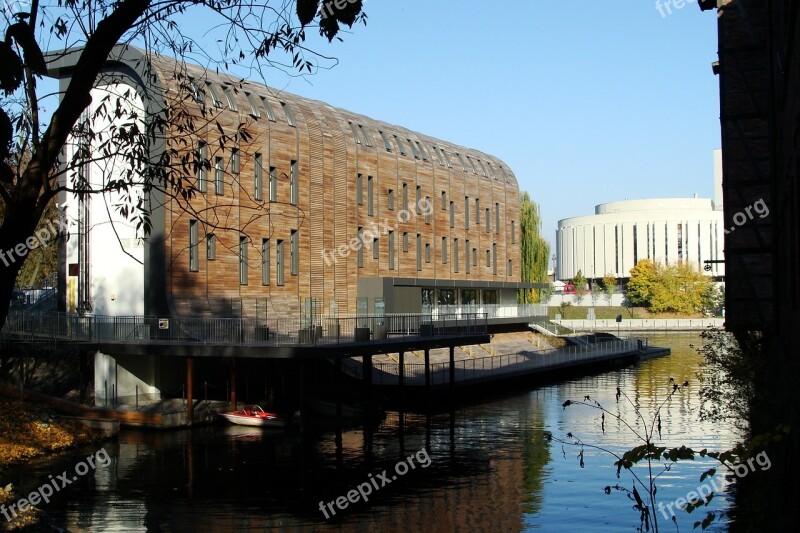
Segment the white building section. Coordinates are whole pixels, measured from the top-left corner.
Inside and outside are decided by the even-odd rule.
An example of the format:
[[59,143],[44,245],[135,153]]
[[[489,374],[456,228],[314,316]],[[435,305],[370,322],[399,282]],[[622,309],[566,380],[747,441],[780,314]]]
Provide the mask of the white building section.
[[[110,142],[111,132],[120,128],[137,128],[140,132],[144,130],[143,118],[145,114],[142,99],[133,86],[122,84],[111,84],[92,90],[92,103],[85,116],[91,128],[87,133],[71,139],[65,152],[68,167],[65,177],[66,186],[75,189],[82,182],[90,185],[92,190],[110,189],[106,193],[86,195],[82,199],[73,193],[67,193],[60,198],[70,225],[70,233],[66,248],[67,311],[74,312],[79,310],[99,315],[144,315],[144,251],[141,232],[119,212],[120,206],[137,202],[143,195],[142,186],[137,184],[127,190],[114,190],[113,183],[117,180],[129,180],[131,171],[125,152],[134,148],[118,146],[119,142]],[[81,154],[86,155],[80,165],[72,163],[81,159]],[[139,182],[134,175],[133,182]]]
[[[695,266],[708,275],[724,276],[723,252],[724,240],[723,211],[710,199],[688,198],[634,200],[606,203],[596,206],[594,215],[563,219],[558,223],[557,238],[557,279],[572,279],[580,269],[586,278],[597,279],[610,273],[619,278],[629,278],[631,269],[641,260],[648,259],[666,265],[685,263]],[[706,261],[713,261],[710,272],[703,270]]]

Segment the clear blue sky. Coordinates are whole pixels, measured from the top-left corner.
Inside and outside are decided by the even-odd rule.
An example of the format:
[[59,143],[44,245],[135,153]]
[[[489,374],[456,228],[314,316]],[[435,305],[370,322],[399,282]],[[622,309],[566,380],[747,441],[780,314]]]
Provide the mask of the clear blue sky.
[[595,204],[628,198],[712,196],[713,150],[720,145],[718,80],[710,68],[717,55],[715,11],[701,12],[694,1],[662,17],[652,0],[565,1],[561,0],[515,0],[495,3],[451,0],[394,2],[370,0],[365,4],[369,25],[356,27],[344,42],[321,46],[339,59],[339,65],[302,80],[275,73],[267,81],[274,86],[496,155],[507,162],[519,179],[521,189],[528,191],[542,207],[544,235],[553,243],[558,219],[592,213]]

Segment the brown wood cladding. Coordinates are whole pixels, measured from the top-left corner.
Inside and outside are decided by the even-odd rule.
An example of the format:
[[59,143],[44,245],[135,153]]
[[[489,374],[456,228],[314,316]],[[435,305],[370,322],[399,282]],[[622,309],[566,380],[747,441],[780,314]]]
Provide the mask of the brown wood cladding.
[[[255,312],[255,299],[267,300],[269,316],[297,316],[303,298],[317,298],[326,312],[335,300],[339,313],[356,313],[356,289],[358,276],[499,281],[519,281],[519,237],[511,244],[511,220],[519,227],[519,191],[513,173],[499,159],[321,103],[248,82],[231,84],[237,112],[230,109],[221,88],[232,80],[189,65],[188,73],[201,88],[212,82],[224,103],[217,108],[207,91],[205,105],[179,94],[173,66],[167,60],[158,65],[166,88],[166,100],[182,98],[200,121],[202,105],[215,116],[182,150],[192,151],[200,140],[207,142],[211,169],[206,173],[207,189],[190,200],[189,213],[176,200],[168,200],[166,222],[167,291],[179,312],[209,312],[211,301],[237,301],[247,316]],[[199,271],[189,272],[189,219],[200,220]],[[362,267],[358,266],[358,252],[350,248],[361,226],[368,236],[378,229],[378,259],[373,259],[372,241],[365,242]],[[249,237],[247,284],[240,284],[239,237]],[[214,158],[223,157],[225,185],[221,196],[214,192]],[[270,239],[270,284],[262,284],[262,239]],[[229,137],[243,123],[252,137],[238,143],[222,141],[216,122]],[[299,235],[298,275],[291,274],[291,231]],[[262,156],[262,198],[256,200],[254,156]],[[298,162],[297,205],[291,205],[291,161]],[[207,260],[205,234],[214,233],[217,239],[216,260]],[[415,210],[418,186],[421,198],[429,200],[431,211],[428,224],[425,215]],[[497,274],[484,262],[485,253],[497,244]],[[270,202],[270,167],[277,168],[277,202]],[[278,285],[278,241],[284,241],[283,284]],[[236,175],[231,167],[231,149],[239,149],[240,171]],[[390,266],[387,227],[394,231],[394,263]],[[260,117],[253,117],[246,91],[259,103]],[[362,205],[357,204],[356,175],[362,174]],[[403,183],[408,187],[408,216],[403,218]],[[453,166],[443,164],[433,147],[444,149]],[[270,122],[260,99],[268,100],[276,119]],[[292,110],[296,125],[289,126],[281,101]],[[467,160],[465,172],[456,153],[472,158],[477,174]],[[417,234],[421,234],[421,271],[417,269]],[[417,141],[424,148],[426,160],[414,158]],[[449,201],[455,202],[455,227],[450,227]],[[491,164],[490,176],[484,177],[478,161]],[[491,211],[491,232],[486,231],[484,209]],[[442,237],[446,237],[448,259],[442,264]],[[465,197],[469,197],[469,229],[465,227]],[[372,180],[373,213],[369,214],[369,176]],[[495,225],[495,205],[500,204],[501,228]],[[385,149],[381,131],[391,140],[392,152]],[[441,192],[446,191],[448,210],[441,210]],[[454,239],[458,239],[458,269],[454,262]],[[406,154],[401,156],[394,136],[402,141]],[[426,243],[432,248],[430,263],[425,260]],[[394,191],[394,209],[389,209],[389,190]],[[350,123],[365,136],[357,141]],[[408,233],[408,251],[403,251],[403,234]],[[472,265],[472,249],[477,250],[477,266]],[[514,267],[510,276],[506,270],[509,259]],[[476,198],[481,211],[476,218]]]

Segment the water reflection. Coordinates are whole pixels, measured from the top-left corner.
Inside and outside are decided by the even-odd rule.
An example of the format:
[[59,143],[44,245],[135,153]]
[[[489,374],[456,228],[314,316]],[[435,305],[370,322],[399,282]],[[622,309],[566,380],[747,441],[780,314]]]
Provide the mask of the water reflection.
[[[583,470],[576,461],[577,450],[543,442],[544,431],[577,433],[586,441],[620,451],[638,444],[623,426],[606,417],[605,432],[601,431],[599,413],[581,408],[562,409],[563,401],[590,395],[629,419],[632,410],[625,402],[615,403],[616,387],[628,392],[633,401],[650,408],[666,398],[669,376],[695,383],[700,358],[688,345],[700,341],[697,335],[680,334],[653,338],[652,343],[671,345],[673,356],[645,361],[639,365],[523,391],[457,410],[452,427],[449,414],[406,414],[400,438],[398,413],[392,413],[372,432],[356,427],[343,430],[341,452],[337,453],[335,432],[327,428],[301,433],[224,426],[169,433],[124,431],[116,443],[105,446],[114,461],[108,468],[100,469],[62,490],[45,509],[50,524],[73,531],[88,530],[121,531],[201,531],[285,529],[295,531],[515,531],[530,530],[609,531],[634,530],[639,518],[621,494],[604,495],[601,488],[617,482],[611,457],[587,449]],[[730,429],[697,421],[698,398],[693,384],[690,393],[670,400],[661,412],[665,439],[670,444],[722,450],[735,438]],[[368,495],[368,502],[351,503],[326,521],[319,504],[334,501],[385,470],[390,479],[398,462],[426,447],[432,463],[426,468],[415,468]],[[661,478],[658,496],[669,502],[697,487],[699,473],[709,466],[704,462],[682,463]],[[75,453],[55,460],[36,463],[16,473],[21,494],[34,489],[49,475],[71,467],[86,454]],[[696,516],[678,515],[681,529],[690,531]]]

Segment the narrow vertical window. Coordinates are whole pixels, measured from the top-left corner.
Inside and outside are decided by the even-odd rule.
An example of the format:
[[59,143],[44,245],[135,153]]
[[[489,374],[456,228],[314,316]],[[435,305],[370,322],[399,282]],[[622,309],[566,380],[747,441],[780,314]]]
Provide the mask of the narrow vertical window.
[[239,250],[240,262],[239,266],[240,282],[241,285],[248,285],[248,240],[246,236],[240,236],[239,243]]
[[373,259],[378,260],[379,258],[379,240],[377,237],[373,239],[373,250],[372,248],[373,255]]
[[374,181],[372,176],[368,176],[367,185],[368,185],[367,190],[367,212],[368,216],[374,216]]
[[356,201],[357,205],[363,205],[363,178],[362,174],[358,173],[356,177]]
[[392,146],[390,142],[384,132],[380,131],[379,132],[380,136],[384,144],[385,150],[388,152],[392,152]]
[[359,135],[359,133],[354,123],[352,122],[348,122],[349,125],[351,129],[356,144],[361,144],[361,139]]
[[496,202],[495,207],[495,233],[499,235],[500,223],[500,204]]
[[392,270],[395,268],[395,248],[394,231],[388,231],[388,253],[389,269]]
[[255,99],[251,93],[245,93],[248,103],[250,107],[250,113],[253,117],[257,118],[261,116],[260,112]]
[[428,160],[428,155],[423,145],[418,141],[413,141],[415,142],[423,160],[426,161]]
[[461,167],[464,172],[467,172],[467,168],[463,158],[461,154],[460,153],[456,153],[456,155],[460,162]]
[[263,199],[263,159],[262,154],[256,153],[254,156],[254,194],[255,200],[260,201]]
[[299,197],[299,172],[298,163],[296,160],[292,160],[290,170],[290,203],[297,206]]
[[421,199],[422,201],[421,192],[421,186],[417,185],[416,187],[415,206],[415,211],[417,215],[421,214]]
[[473,248],[472,251],[472,265],[476,267],[478,266],[478,252],[477,248]]
[[409,250],[409,239],[408,232],[403,232],[403,243],[402,241],[403,252],[408,252]]
[[203,90],[201,90],[194,79],[190,77],[189,80],[189,87],[192,93],[193,98],[196,102],[203,103],[205,102],[205,98]]
[[470,203],[469,205],[470,200],[468,196],[466,196],[465,199],[465,229],[468,230],[470,229],[470,219],[469,215],[470,211]]
[[485,167],[483,162],[479,158],[478,162],[480,167],[482,171],[482,175],[485,177],[488,177],[488,175]]
[[209,82],[206,83],[209,92],[212,97],[212,100],[215,107],[222,107],[223,105],[222,101],[218,93],[213,85]]
[[491,224],[490,209],[486,207],[485,211],[486,231],[487,232],[491,232]]
[[231,153],[231,172],[236,175],[240,173],[240,167],[241,169],[240,160],[240,152],[238,148],[232,148]]
[[473,172],[473,174],[477,175],[478,173],[472,158],[469,156],[467,156],[467,161],[468,161]]
[[441,153],[437,147],[433,146],[432,148],[435,154],[440,165],[444,166],[445,164]]
[[372,147],[373,145],[372,141],[371,136],[364,126],[362,125],[358,125],[358,127],[365,145],[369,147]]
[[216,235],[213,233],[209,233],[206,235],[207,257],[208,260],[216,260]]
[[196,164],[197,174],[197,189],[201,192],[206,192],[207,188],[207,179],[208,157],[208,148],[206,143],[199,140],[198,145],[197,160]]
[[262,96],[261,98],[262,102],[262,104],[267,114],[268,120],[274,122],[275,122],[275,115],[272,107],[267,98]]
[[508,261],[507,270],[507,274],[508,276],[512,276],[513,272],[513,264],[512,260],[509,259]]
[[395,135],[394,137],[396,142],[398,146],[398,149],[401,155],[406,155],[406,152],[403,144],[399,137]]
[[[416,263],[417,271],[422,271],[422,235],[418,233],[416,236]],[[427,252],[427,245],[426,250]]]
[[404,211],[408,211],[408,188],[406,183],[402,183],[402,201],[403,207],[402,207]]
[[189,271],[199,271],[198,242],[199,238],[198,229],[198,220],[189,220]]
[[459,239],[455,237],[453,245],[453,269],[455,273],[459,272]]
[[230,87],[223,86],[223,92],[226,98],[230,110],[234,111],[238,110],[234,96],[232,91]]
[[364,247],[364,240],[363,229],[360,225],[357,230],[357,236],[358,240],[357,247],[357,267],[361,269],[364,265],[364,255],[363,251]]
[[466,238],[465,245],[465,270],[467,274],[471,273],[470,249],[470,240]]
[[424,221],[426,225],[430,225],[431,221],[431,212],[433,208],[429,197],[426,196],[425,199],[426,201],[424,215]]
[[496,275],[498,274],[498,265],[497,244],[493,242],[492,249],[492,256],[493,270],[493,274]]
[[441,209],[446,211],[447,207],[447,195],[446,191],[443,190],[441,193]]
[[408,142],[411,148],[412,153],[415,159],[419,159],[421,157],[420,156],[414,143],[411,139],[408,139]]
[[299,237],[297,228],[290,231],[290,275],[299,275]]
[[448,237],[442,237],[441,240],[441,252],[442,262],[443,264],[447,264],[448,255],[447,238]]
[[277,240],[276,253],[276,283],[279,287],[284,285],[284,240]]
[[277,171],[276,167],[272,166],[269,169],[269,202],[277,202]]
[[476,225],[480,225],[480,202],[479,198],[475,198],[475,221]]
[[215,187],[215,193],[221,196],[224,192],[224,176],[223,157],[215,157],[215,181],[214,179]]
[[452,168],[453,166],[451,161],[447,153],[447,152],[442,149],[441,151],[445,161],[448,168]]
[[452,200],[449,205],[450,228],[455,228],[455,204]]
[[293,127],[296,126],[296,122],[293,110],[286,102],[280,102],[281,105],[285,113],[288,125]]
[[515,236],[515,221],[512,220],[511,223],[511,243],[514,244],[515,244],[516,239]]
[[[426,243],[425,246],[425,259],[426,263],[430,263],[431,261],[431,247],[430,243]],[[422,268],[418,268],[419,271]]]
[[266,286],[270,285],[270,239],[266,238],[262,239],[261,256],[262,284],[262,285]]
[[485,264],[487,268],[491,267],[491,257],[490,250],[487,249],[486,252],[485,256],[486,260],[485,259]]
[[393,189],[389,189],[387,195],[387,209],[390,210],[394,210],[394,206],[395,202],[394,197],[394,191]]

